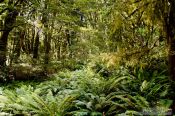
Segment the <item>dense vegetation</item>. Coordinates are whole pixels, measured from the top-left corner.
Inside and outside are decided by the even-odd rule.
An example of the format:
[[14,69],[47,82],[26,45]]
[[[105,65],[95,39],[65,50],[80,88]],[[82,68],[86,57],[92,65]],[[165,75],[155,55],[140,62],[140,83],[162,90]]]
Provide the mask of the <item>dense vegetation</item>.
[[173,115],[175,112],[175,53],[175,1],[171,0],[82,0],[0,0],[0,115],[5,116],[39,116],[92,116],[155,115]]

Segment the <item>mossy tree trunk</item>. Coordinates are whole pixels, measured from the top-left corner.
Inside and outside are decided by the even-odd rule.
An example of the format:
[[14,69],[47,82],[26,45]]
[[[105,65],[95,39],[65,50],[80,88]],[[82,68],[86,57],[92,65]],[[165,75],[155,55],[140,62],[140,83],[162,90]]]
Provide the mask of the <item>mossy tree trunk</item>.
[[168,25],[166,25],[167,37],[166,35],[169,47],[169,68],[170,76],[173,81],[175,81],[175,2],[174,0],[170,0],[171,2],[170,1],[171,6],[170,7],[170,11],[168,20],[166,24]]
[[[169,72],[170,78],[174,83],[175,79],[175,1],[173,0],[169,0],[169,13],[165,16],[164,17],[164,28],[166,32],[166,39],[168,44],[169,50],[168,57],[169,65],[168,63],[169,68]],[[174,100],[172,106],[173,113],[175,113],[175,100]],[[175,92],[174,84],[172,84],[172,88]],[[175,96],[173,95],[172,94],[172,99],[174,99],[175,99]]]
[[37,31],[37,32],[34,44],[33,54],[33,58],[36,59],[38,58],[38,54],[39,46],[39,32],[41,31]]
[[18,16],[18,11],[14,9],[9,9],[6,17],[4,23],[3,28],[2,32],[3,31],[1,36],[0,39],[0,66],[5,66],[6,64],[6,59],[7,47],[8,37],[10,32],[13,28],[16,20],[17,14]]

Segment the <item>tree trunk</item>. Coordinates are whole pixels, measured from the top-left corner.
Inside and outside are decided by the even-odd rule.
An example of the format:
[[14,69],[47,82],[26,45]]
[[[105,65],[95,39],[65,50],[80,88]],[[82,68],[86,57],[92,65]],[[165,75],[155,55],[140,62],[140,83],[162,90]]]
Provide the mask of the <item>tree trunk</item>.
[[17,10],[13,9],[12,11],[11,8],[8,12],[8,13],[5,19],[3,29],[2,36],[0,38],[0,66],[5,66],[6,64],[6,56],[7,48],[8,36],[11,30],[12,30],[16,20],[16,18],[18,14]]
[[34,46],[33,54],[33,58],[37,59],[38,58],[38,54],[39,44],[39,30],[36,35]]
[[175,81],[175,11],[174,13],[175,9],[175,1],[171,0],[171,3],[169,17],[169,22],[166,24],[168,24],[167,27],[167,39],[169,47],[169,68],[170,76],[173,81]]
[[14,57],[14,61],[17,62],[21,54],[21,48],[24,47],[23,43],[22,43],[24,40],[25,36],[25,32],[22,30],[21,29],[18,33],[18,35],[15,41],[15,45],[14,54],[15,54]]
[[6,64],[6,53],[7,49],[6,51],[8,37],[10,31],[4,31],[2,34],[1,38],[0,39],[0,66],[5,66]]
[[32,53],[34,49],[34,45],[35,33],[35,29],[32,28],[32,37],[31,42],[31,46],[30,51],[31,49],[30,54]]
[[[173,0],[169,0],[170,6],[170,11],[167,19],[169,20],[166,20],[166,38],[168,43],[169,49],[169,69],[170,79],[173,81],[175,81],[175,11],[174,13],[175,9],[175,1]],[[174,100],[171,108],[172,108],[173,113],[175,113],[175,95],[172,95],[172,99]],[[173,86],[172,84],[172,88],[175,93],[175,91],[174,84]]]
[[45,58],[44,63],[47,64],[49,63],[49,59],[50,55],[49,56],[51,45],[50,46],[51,39],[50,32],[49,34],[48,32],[46,36],[45,34],[45,43],[44,41],[45,45]]

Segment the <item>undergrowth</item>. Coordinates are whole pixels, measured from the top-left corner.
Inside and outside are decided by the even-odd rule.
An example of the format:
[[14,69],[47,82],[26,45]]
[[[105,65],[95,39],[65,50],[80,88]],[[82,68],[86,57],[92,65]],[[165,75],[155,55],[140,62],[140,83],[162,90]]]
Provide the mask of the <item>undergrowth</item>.
[[[147,70],[141,68],[136,70],[132,72],[128,68],[122,67],[112,71],[113,72],[108,72],[108,69],[103,65],[100,69],[96,64],[96,67],[92,66],[87,66],[79,70],[73,71],[68,71],[68,70],[54,74],[50,80],[39,83],[31,84],[27,84],[20,82],[15,82],[11,85],[5,86],[0,87],[0,112],[8,115],[41,116],[104,116],[127,115],[147,115],[145,114],[154,115],[156,112],[156,115],[166,115],[170,110],[170,105],[172,104],[172,100],[169,96],[173,95],[171,88],[171,83],[168,78],[164,73],[160,73],[152,72],[152,75],[147,76]],[[103,71],[107,71],[110,75],[104,75],[106,72]]]

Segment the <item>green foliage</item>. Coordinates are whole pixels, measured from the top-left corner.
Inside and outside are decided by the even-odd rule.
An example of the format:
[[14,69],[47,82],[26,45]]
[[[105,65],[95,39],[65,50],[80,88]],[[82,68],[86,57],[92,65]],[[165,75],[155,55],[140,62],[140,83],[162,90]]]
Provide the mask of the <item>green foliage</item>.
[[[157,115],[164,115],[170,108],[173,102],[174,92],[172,82],[168,79],[167,62],[167,47],[164,40],[164,31],[161,23],[168,15],[170,2],[159,0],[161,1],[150,0],[146,1],[140,0],[107,0],[32,0],[28,1],[20,0],[1,0],[0,9],[0,26],[2,29],[9,28],[6,23],[10,23],[11,30],[0,30],[0,37],[1,41],[0,52],[6,53],[2,58],[4,62],[6,58],[9,69],[0,67],[0,80],[7,82],[11,77],[15,78],[11,80],[26,80],[35,79],[42,80],[46,76],[50,77],[46,81],[40,82],[31,81],[27,82],[19,82],[15,81],[7,85],[1,85],[0,92],[0,112],[9,115],[59,116],[104,116],[127,115],[143,115],[145,114],[154,115],[156,110]],[[17,17],[10,16],[17,11]],[[10,17],[14,20],[6,21]],[[1,43],[5,40],[9,40],[3,43]],[[5,33],[5,37],[1,36]],[[36,54],[36,58],[32,57]]]
[[[130,114],[138,114],[142,115],[144,111],[151,114],[153,111],[151,110],[156,108],[159,113],[161,107],[165,112],[169,110],[169,108],[172,103],[172,99],[166,100],[167,96],[171,93],[170,84],[166,76],[162,75],[150,77],[149,79],[144,76],[144,72],[138,72],[134,74],[138,76],[131,75],[128,70],[123,67],[115,71],[112,75],[107,78],[102,76],[93,68],[88,67],[84,67],[83,69],[71,72],[67,70],[54,75],[54,77],[49,81],[42,82],[41,84],[32,86],[28,85],[22,85],[15,88],[7,89],[9,88],[2,88],[0,97],[0,101],[1,111],[4,112],[14,114],[27,114],[47,116],[47,115],[56,116],[70,115],[79,116],[100,116],[104,115],[111,116],[121,114],[129,115]],[[150,111],[146,110],[150,109]]]

